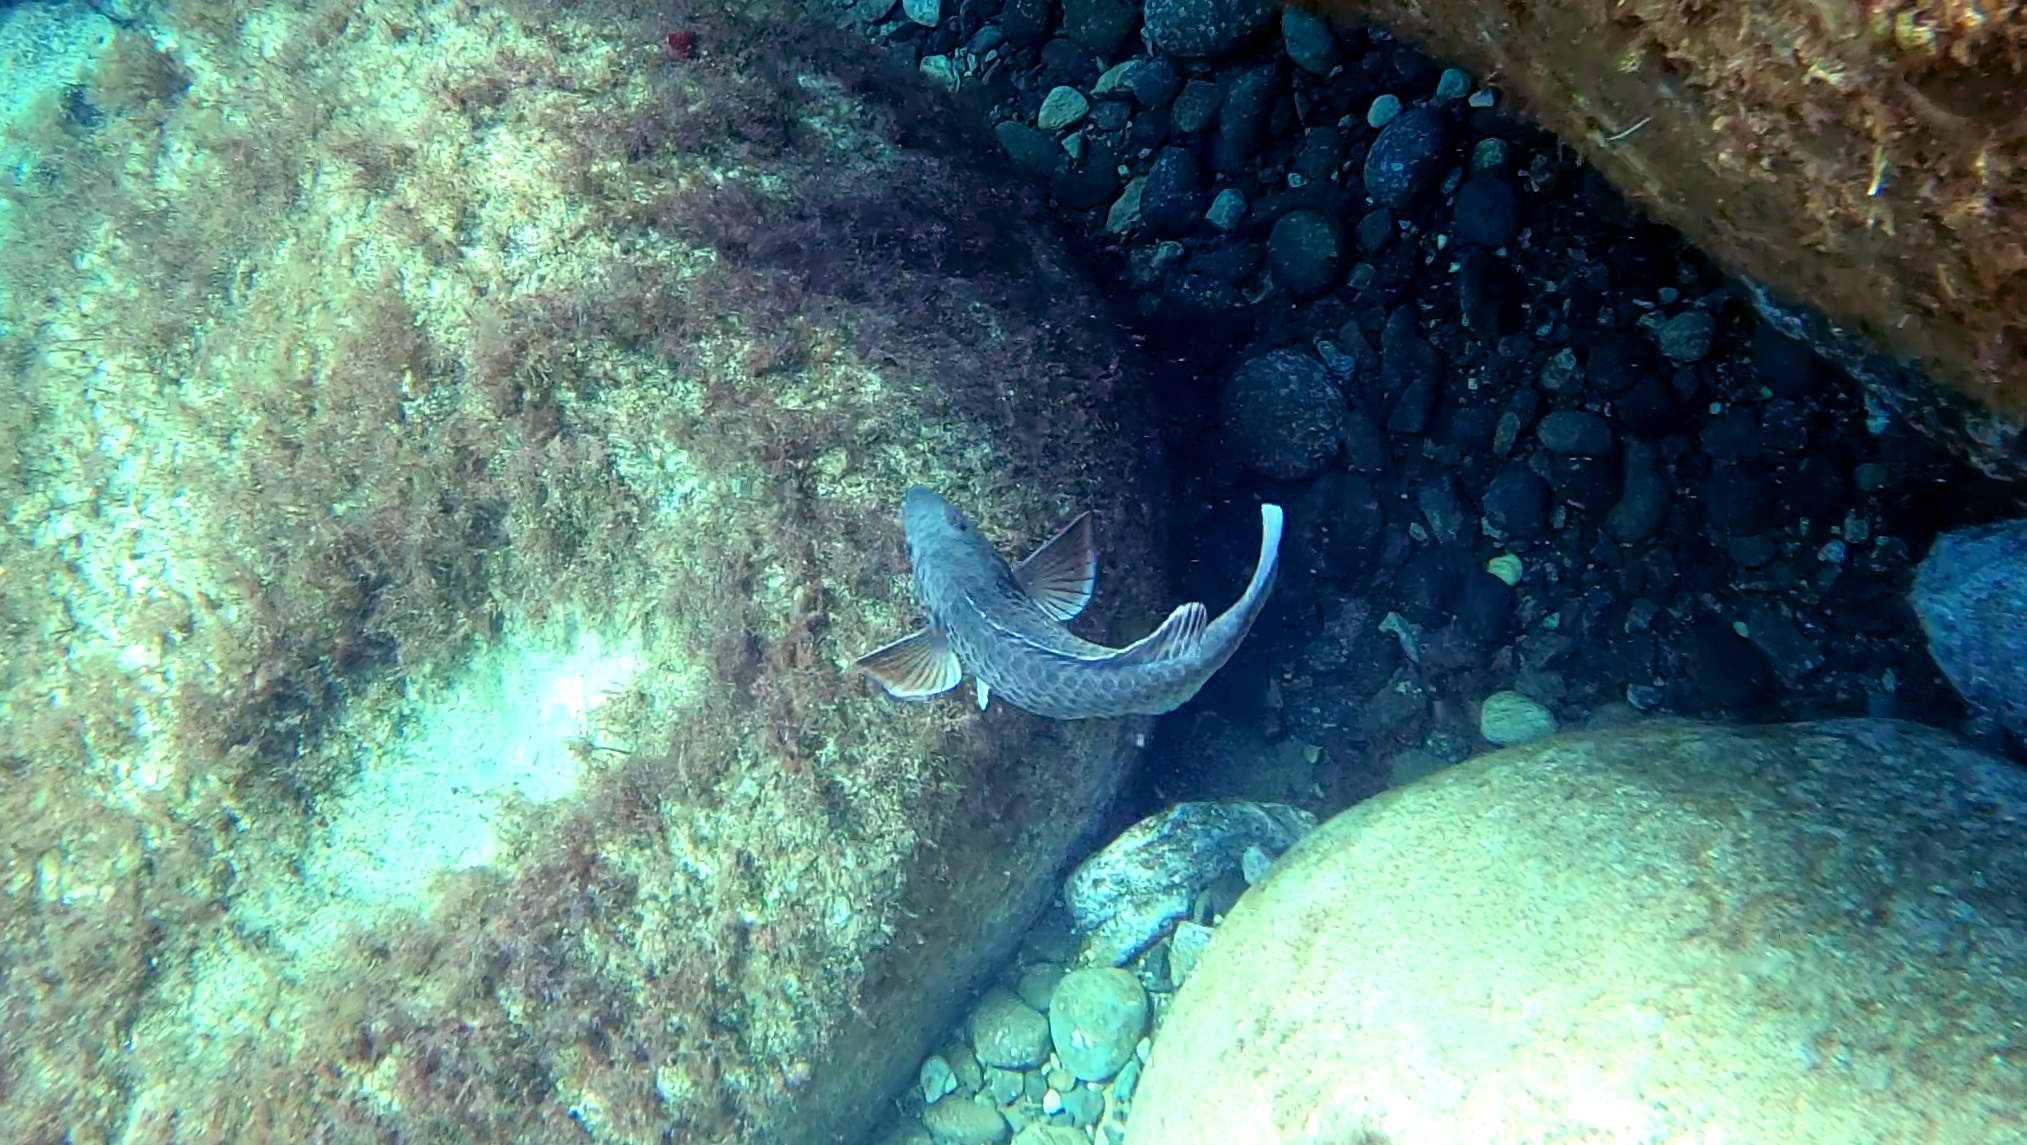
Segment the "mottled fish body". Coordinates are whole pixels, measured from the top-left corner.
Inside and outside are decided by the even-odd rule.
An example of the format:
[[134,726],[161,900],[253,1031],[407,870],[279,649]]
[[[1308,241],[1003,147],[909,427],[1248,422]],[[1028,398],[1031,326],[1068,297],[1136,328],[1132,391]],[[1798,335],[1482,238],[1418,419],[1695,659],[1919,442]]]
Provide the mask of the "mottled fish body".
[[1084,641],[1063,627],[1088,604],[1097,572],[1090,513],[1082,514],[1019,565],[1009,565],[968,520],[937,493],[918,485],[907,491],[902,515],[917,591],[931,619],[927,627],[861,658],[856,664],[896,697],[921,698],[955,689],[967,671],[973,676],[980,709],[995,695],[1026,711],[1060,720],[1167,712],[1187,701],[1229,660],[1259,615],[1276,575],[1283,516],[1279,506],[1262,504],[1263,535],[1258,562],[1246,591],[1230,609],[1212,621],[1201,602],[1178,606],[1154,633],[1122,649]]

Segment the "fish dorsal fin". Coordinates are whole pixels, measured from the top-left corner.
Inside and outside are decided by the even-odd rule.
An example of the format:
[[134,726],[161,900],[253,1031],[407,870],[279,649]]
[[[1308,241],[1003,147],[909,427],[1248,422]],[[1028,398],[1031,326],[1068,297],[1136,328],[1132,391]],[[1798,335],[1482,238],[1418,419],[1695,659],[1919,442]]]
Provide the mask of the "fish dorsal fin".
[[1153,633],[1118,651],[1109,658],[1114,664],[1149,664],[1191,655],[1198,650],[1208,619],[1207,608],[1201,602],[1192,602],[1177,607]]
[[876,680],[894,697],[907,699],[922,698],[943,693],[957,686],[962,677],[962,666],[957,656],[949,647],[944,632],[932,626],[920,630],[860,658],[854,665]]
[[1088,511],[1076,518],[1012,570],[1017,582],[1042,609],[1059,622],[1066,622],[1080,614],[1092,596],[1096,572],[1096,557],[1091,518]]

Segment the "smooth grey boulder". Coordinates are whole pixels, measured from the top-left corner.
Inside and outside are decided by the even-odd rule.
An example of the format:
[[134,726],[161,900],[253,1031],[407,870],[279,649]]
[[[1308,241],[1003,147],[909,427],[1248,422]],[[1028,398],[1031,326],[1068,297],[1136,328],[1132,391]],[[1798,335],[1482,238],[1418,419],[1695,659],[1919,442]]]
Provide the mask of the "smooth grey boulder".
[[1723,1141],[1730,1145],[1985,1145],[2027,1138],[2027,771],[1931,729],[1878,719],[1739,729],[1673,722],[1562,736],[1472,759],[1351,808],[1299,842],[1229,913],[1159,1029],[1138,1091],[1126,1145],[1181,1141],[1589,1143]]
[[1939,536],[1918,568],[1911,600],[1929,642],[1931,656],[1961,696],[1977,710],[1991,715],[2015,735],[2027,740],[2027,518],[1960,530]]

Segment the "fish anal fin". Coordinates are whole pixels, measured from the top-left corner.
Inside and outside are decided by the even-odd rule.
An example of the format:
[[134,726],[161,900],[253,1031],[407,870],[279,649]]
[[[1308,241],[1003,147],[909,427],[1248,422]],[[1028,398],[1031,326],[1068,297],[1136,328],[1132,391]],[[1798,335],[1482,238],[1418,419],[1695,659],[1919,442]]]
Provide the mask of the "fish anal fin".
[[1080,614],[1091,598],[1095,581],[1097,562],[1091,515],[1088,511],[1077,517],[1013,569],[1017,582],[1044,611],[1060,622],[1065,622]]
[[1192,654],[1197,651],[1208,621],[1208,611],[1201,602],[1192,602],[1177,607],[1154,632],[1115,653],[1112,659],[1115,663],[1154,663]]
[[943,693],[957,686],[962,678],[962,665],[948,645],[944,632],[929,626],[867,654],[856,661],[855,667],[869,675],[894,697],[906,699],[922,698]]

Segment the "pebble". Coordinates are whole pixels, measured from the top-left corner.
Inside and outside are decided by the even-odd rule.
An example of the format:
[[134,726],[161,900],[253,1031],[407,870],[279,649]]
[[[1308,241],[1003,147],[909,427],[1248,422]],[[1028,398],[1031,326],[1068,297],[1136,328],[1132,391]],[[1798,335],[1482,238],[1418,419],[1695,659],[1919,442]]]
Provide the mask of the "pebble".
[[1014,1070],[1032,1069],[1046,1060],[1050,1045],[1048,1020],[1041,1013],[1013,994],[1000,990],[989,991],[974,1011],[972,1021],[972,1045],[977,1059],[985,1065]]
[[1715,316],[1707,310],[1693,309],[1681,312],[1663,322],[1655,332],[1656,343],[1662,355],[1674,361],[1687,363],[1700,361],[1710,353],[1714,339],[1716,323]]
[[1143,220],[1148,231],[1156,237],[1172,237],[1188,232],[1200,221],[1203,212],[1201,168],[1194,152],[1180,147],[1170,147],[1162,150],[1148,171],[1140,200]]
[[948,1062],[940,1055],[932,1055],[924,1061],[918,1072],[918,1083],[925,1104],[932,1104],[957,1089],[957,1080]]
[[1040,177],[1052,174],[1060,165],[1062,158],[1060,145],[1050,133],[1020,122],[1009,120],[998,124],[995,128],[996,137],[1019,169],[1031,176]]
[[1335,282],[1342,258],[1342,229],[1333,216],[1310,210],[1295,210],[1283,215],[1275,222],[1268,240],[1269,262],[1276,284],[1298,297],[1309,297],[1322,292]]
[[1441,119],[1427,109],[1413,108],[1402,112],[1385,124],[1367,152],[1364,170],[1364,184],[1368,194],[1376,203],[1396,209],[1406,208],[1416,200],[1435,178],[1448,142],[1448,132]]
[[933,83],[949,92],[956,92],[961,85],[963,77],[954,61],[947,55],[934,54],[923,57],[918,66],[918,70]]
[[1557,729],[1555,718],[1547,707],[1516,692],[1500,691],[1486,697],[1480,711],[1479,730],[1485,741],[1501,747],[1530,742],[1553,735]]
[[1057,1057],[1079,1081],[1104,1081],[1111,1078],[1133,1057],[1135,1046],[1145,1031],[1148,1015],[1148,997],[1138,980],[1128,971],[1108,966],[1072,971],[1057,986],[1049,1017]]
[[1487,171],[1472,176],[1459,186],[1452,208],[1453,228],[1459,241],[1491,249],[1502,247],[1511,242],[1520,230],[1520,202],[1517,189],[1502,172]]
[[1315,13],[1295,8],[1284,8],[1281,14],[1281,28],[1285,52],[1296,66],[1314,75],[1328,76],[1339,55],[1336,37],[1327,19]]
[[1020,976],[1016,986],[1017,995],[1036,1011],[1044,1013],[1048,1010],[1055,985],[1059,982],[1065,971],[1061,965],[1047,962],[1028,967]]
[[1626,449],[1624,479],[1620,498],[1607,513],[1606,530],[1622,545],[1630,546],[1647,538],[1664,521],[1671,488],[1664,465],[1653,447],[1641,442],[1631,442]]
[[1122,46],[1134,30],[1138,19],[1138,5],[1124,0],[1064,0],[1061,6],[1063,33],[1080,46],[1099,57],[1111,56]]
[[1486,521],[1503,536],[1522,540],[1540,537],[1548,532],[1552,493],[1546,481],[1520,464],[1511,464],[1496,475],[1487,486],[1481,500],[1481,510]]
[[1142,205],[1146,180],[1143,176],[1129,181],[1108,211],[1105,228],[1108,233],[1115,235],[1124,235],[1139,227],[1144,219]]
[[1478,141],[1473,147],[1470,166],[1474,173],[1501,171],[1506,167],[1509,156],[1509,146],[1506,141],[1497,137],[1488,137]]
[[1245,195],[1236,188],[1227,187],[1220,191],[1214,199],[1205,216],[1214,228],[1228,234],[1237,230],[1244,218],[1248,207]]
[[1519,584],[1524,575],[1524,563],[1520,557],[1511,553],[1500,553],[1487,561],[1486,571],[1511,587]]
[[[1086,934],[1085,951],[1090,960],[1119,966],[1155,943],[1170,924],[1186,916],[1196,895],[1221,878],[1237,873],[1246,847],[1256,845],[1278,855],[1314,827],[1313,815],[1284,804],[1243,802],[1185,802],[1142,820],[1077,867],[1065,882],[1063,897],[1075,926]],[[1051,1007],[1052,1014],[1064,985],[1058,983]]]
[[901,0],[901,8],[907,19],[919,25],[930,28],[935,28],[941,23],[942,17],[941,0]]
[[1222,422],[1226,441],[1239,461],[1260,474],[1279,480],[1301,480],[1322,471],[1341,451],[1346,409],[1344,399],[1326,367],[1312,355],[1297,350],[1277,350],[1241,363],[1225,386],[1222,402]]
[[1229,54],[1242,41],[1266,27],[1273,17],[1276,8],[1266,0],[1146,0],[1143,10],[1144,35],[1149,44],[1163,52],[1186,58],[1204,58]]
[[1203,952],[1208,946],[1214,934],[1213,928],[1192,921],[1184,921],[1177,924],[1169,942],[1169,962],[1172,981],[1179,987],[1185,982],[1194,970]]
[[1463,98],[1471,91],[1472,82],[1468,73],[1458,68],[1453,67],[1444,69],[1439,78],[1434,98],[1439,102],[1448,102]]
[[923,1113],[923,1124],[935,1140],[950,1145],[990,1145],[1007,1140],[1011,1132],[1009,1124],[997,1108],[977,1103],[969,1098],[954,1094],[945,1097],[928,1106]]
[[1614,437],[1610,424],[1596,414],[1579,410],[1558,410],[1545,415],[1537,426],[1537,436],[1544,448],[1556,454],[1595,457],[1607,455],[1612,451]]
[[1052,132],[1071,126],[1082,120],[1089,110],[1090,104],[1086,97],[1074,88],[1062,84],[1050,90],[1038,111],[1036,125],[1040,130]]
[[1403,108],[1402,100],[1394,94],[1386,93],[1375,98],[1369,106],[1366,116],[1366,121],[1369,126],[1377,130],[1385,127],[1400,115]]
[[1188,135],[1202,131],[1210,125],[1223,101],[1223,89],[1217,82],[1201,79],[1191,79],[1183,85],[1174,99],[1171,111],[1171,123],[1175,132]]

